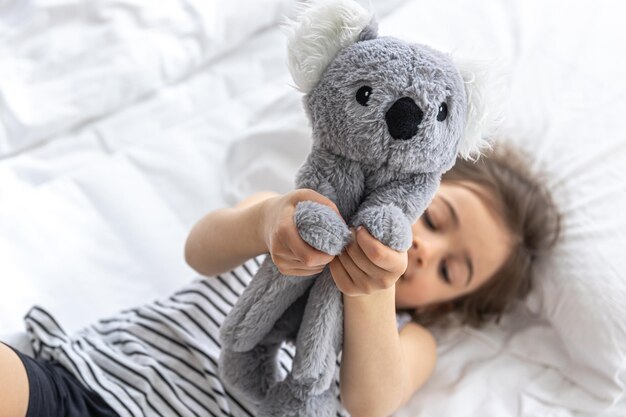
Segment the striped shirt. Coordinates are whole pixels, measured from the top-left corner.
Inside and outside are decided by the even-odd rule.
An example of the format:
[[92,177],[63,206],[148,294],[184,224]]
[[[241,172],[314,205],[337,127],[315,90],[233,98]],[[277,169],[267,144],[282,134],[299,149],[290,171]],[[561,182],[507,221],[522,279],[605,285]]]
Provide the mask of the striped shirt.
[[[169,297],[135,308],[123,311],[109,318],[102,319],[71,336],[66,333],[51,314],[39,306],[32,307],[24,318],[36,357],[57,361],[72,373],[82,384],[96,392],[122,417],[218,416],[239,417],[253,417],[256,409],[252,403],[226,388],[219,379],[217,367],[220,352],[219,331],[220,325],[259,267],[265,255],[252,259],[228,273],[209,278],[199,277]],[[290,370],[295,348],[285,342],[279,351],[278,359],[283,376]],[[332,387],[339,402],[339,365]],[[338,417],[349,415],[339,404]]]

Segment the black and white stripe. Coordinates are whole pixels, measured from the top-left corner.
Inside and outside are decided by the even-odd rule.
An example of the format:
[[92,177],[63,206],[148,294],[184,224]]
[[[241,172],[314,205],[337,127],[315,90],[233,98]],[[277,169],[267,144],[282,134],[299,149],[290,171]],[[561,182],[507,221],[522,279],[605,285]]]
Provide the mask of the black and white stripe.
[[[205,417],[251,417],[255,415],[254,405],[225,388],[218,376],[217,366],[220,350],[219,327],[264,260],[262,256],[250,260],[234,270],[216,277],[198,278],[168,298],[122,312],[110,318],[103,319],[71,336],[67,335],[53,317],[41,307],[35,306],[26,314],[25,321],[37,357],[54,359],[74,374],[81,383],[95,391],[122,417]],[[284,373],[290,370],[295,348],[285,344],[279,352],[278,360]],[[338,393],[339,365],[334,386]],[[343,412],[337,416],[348,416]]]

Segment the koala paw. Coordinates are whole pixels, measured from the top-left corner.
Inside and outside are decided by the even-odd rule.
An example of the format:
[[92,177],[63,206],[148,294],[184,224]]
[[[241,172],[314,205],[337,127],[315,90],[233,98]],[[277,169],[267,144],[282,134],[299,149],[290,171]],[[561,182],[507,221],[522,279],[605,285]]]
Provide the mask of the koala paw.
[[311,201],[302,201],[297,203],[295,214],[295,222],[302,239],[314,248],[331,255],[339,255],[343,249],[351,240],[352,236],[348,227],[342,219],[332,209],[322,204]]
[[365,208],[357,213],[353,221],[353,226],[363,225],[369,232],[373,236],[383,244],[397,251],[405,251],[409,249],[412,243],[412,230],[410,222],[400,208],[394,205],[386,205]]

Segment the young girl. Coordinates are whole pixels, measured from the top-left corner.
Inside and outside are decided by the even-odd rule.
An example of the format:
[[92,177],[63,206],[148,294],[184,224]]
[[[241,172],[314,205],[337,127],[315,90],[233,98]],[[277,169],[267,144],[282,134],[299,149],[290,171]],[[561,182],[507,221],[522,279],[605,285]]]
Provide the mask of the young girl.
[[[255,406],[223,387],[217,376],[219,325],[259,266],[259,256],[268,252],[283,274],[302,276],[316,274],[328,265],[344,299],[344,344],[337,384],[338,400],[352,417],[387,416],[403,405],[430,376],[436,361],[436,342],[426,326],[456,320],[476,327],[490,320],[498,320],[515,299],[524,297],[532,287],[532,263],[555,243],[559,230],[559,217],[552,200],[539,181],[528,174],[518,154],[504,148],[487,154],[476,163],[459,160],[453,169],[443,176],[441,187],[429,207],[413,226],[413,246],[406,252],[396,252],[379,243],[364,229],[354,230],[355,240],[337,258],[317,251],[301,240],[293,222],[295,204],[303,200],[313,200],[337,209],[331,201],[311,190],[296,190],[286,194],[258,193],[234,206],[206,214],[192,229],[185,248],[186,261],[198,272],[212,278],[200,278],[168,298],[102,320],[69,337],[47,311],[35,306],[25,318],[37,360],[0,343],[0,416],[14,417],[61,416],[253,416]],[[280,367],[286,372],[293,357],[293,349],[287,345],[280,351]]]

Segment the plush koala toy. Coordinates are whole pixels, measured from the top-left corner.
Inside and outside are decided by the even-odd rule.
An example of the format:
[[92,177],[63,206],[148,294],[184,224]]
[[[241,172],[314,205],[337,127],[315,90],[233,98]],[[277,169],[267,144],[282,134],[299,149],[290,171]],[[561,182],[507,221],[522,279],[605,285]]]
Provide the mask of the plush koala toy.
[[[313,189],[332,200],[348,224],[355,228],[361,224],[380,242],[398,251],[406,251],[412,244],[412,225],[427,207],[439,185],[441,175],[453,165],[458,154],[468,156],[477,152],[483,144],[477,126],[481,118],[474,105],[479,97],[472,82],[467,82],[449,57],[429,47],[388,37],[377,37],[376,23],[368,12],[351,0],[314,1],[291,26],[288,41],[290,70],[297,86],[304,94],[303,103],[312,125],[313,147],[296,178],[296,187]],[[222,352],[219,363],[220,375],[229,387],[242,393],[258,405],[258,417],[288,416],[335,417],[339,407],[337,387],[332,383],[342,345],[343,327],[342,297],[327,267],[317,275],[306,277],[283,276],[268,255],[256,275],[227,317],[221,330]],[[328,207],[311,201],[297,204],[294,220],[302,239],[316,249],[337,256],[352,239],[348,225]],[[296,351],[291,371],[281,380],[277,362],[277,350],[285,340],[295,341]]]

